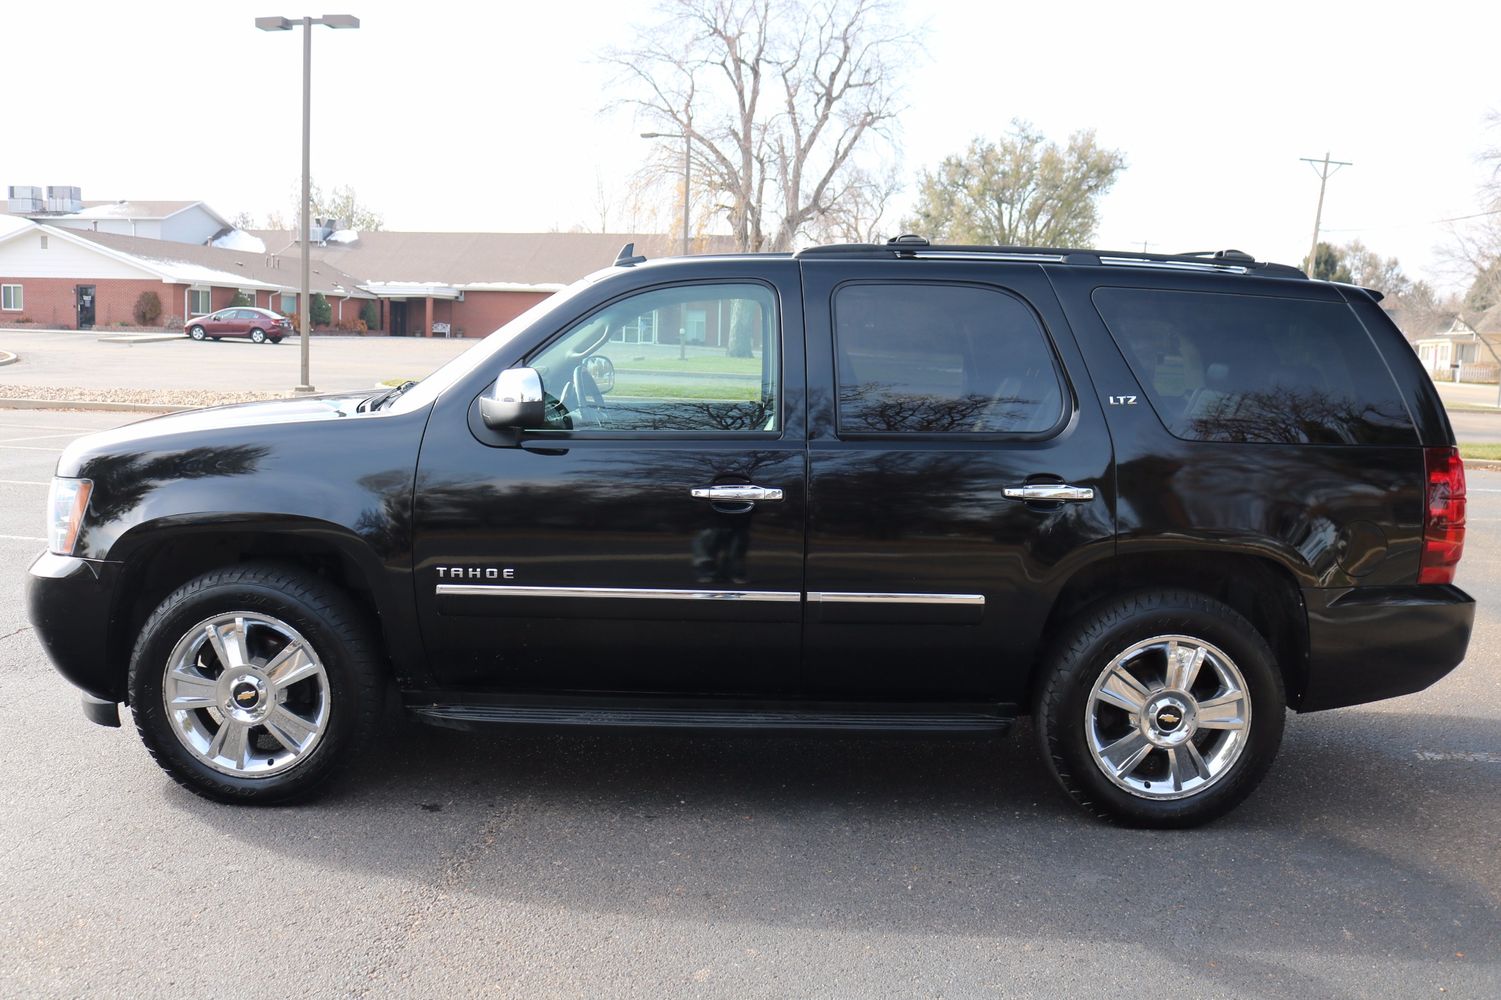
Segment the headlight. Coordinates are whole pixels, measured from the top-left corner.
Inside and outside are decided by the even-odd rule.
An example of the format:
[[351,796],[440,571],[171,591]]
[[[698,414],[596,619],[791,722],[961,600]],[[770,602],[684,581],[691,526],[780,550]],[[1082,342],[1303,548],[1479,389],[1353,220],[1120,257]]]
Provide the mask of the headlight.
[[66,556],[73,553],[92,490],[92,480],[54,477],[49,490],[47,535],[49,552]]

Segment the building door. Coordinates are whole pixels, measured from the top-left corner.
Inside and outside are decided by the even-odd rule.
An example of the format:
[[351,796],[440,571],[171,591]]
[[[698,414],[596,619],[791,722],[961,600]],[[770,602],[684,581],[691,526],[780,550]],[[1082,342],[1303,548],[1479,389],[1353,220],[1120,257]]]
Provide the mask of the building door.
[[80,285],[75,287],[77,320],[76,327],[80,330],[92,329],[95,324],[95,285]]
[[390,336],[408,336],[406,302],[393,300],[389,303],[390,319]]

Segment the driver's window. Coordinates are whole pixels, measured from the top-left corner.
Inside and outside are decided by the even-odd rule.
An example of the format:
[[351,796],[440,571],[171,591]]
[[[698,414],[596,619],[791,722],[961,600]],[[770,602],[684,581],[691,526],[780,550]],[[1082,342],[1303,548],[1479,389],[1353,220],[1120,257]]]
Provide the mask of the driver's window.
[[536,429],[572,430],[712,432],[733,431],[774,431],[779,429],[779,326],[773,293],[763,285],[747,283],[690,284],[650,291],[622,299],[586,318],[541,350],[528,363],[541,375],[547,406],[547,427]]

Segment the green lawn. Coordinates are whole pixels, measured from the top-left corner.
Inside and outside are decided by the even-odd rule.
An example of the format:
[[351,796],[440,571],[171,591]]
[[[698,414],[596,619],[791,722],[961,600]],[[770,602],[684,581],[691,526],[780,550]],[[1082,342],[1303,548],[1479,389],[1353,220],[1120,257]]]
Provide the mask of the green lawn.
[[619,376],[615,387],[606,397],[607,402],[612,398],[693,399],[744,401],[760,399],[760,385],[725,380],[711,384],[698,384],[676,381],[669,383],[658,383]]
[[1501,443],[1472,443],[1460,445],[1461,457],[1465,459],[1501,460]]
[[700,372],[704,373],[758,375],[762,372],[760,358],[740,358],[717,354],[690,355],[686,358],[654,356],[646,357],[622,354],[608,355],[619,372]]

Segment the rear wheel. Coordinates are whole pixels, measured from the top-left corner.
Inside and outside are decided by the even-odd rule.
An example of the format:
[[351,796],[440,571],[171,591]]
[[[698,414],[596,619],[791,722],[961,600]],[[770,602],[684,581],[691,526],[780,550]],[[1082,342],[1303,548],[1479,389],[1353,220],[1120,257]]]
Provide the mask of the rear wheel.
[[374,642],[355,604],[326,581],[297,569],[266,564],[248,564],[202,575],[169,595],[145,623],[132,656],[129,681],[132,710],[138,731],[152,756],[175,780],[196,793],[218,801],[272,803],[307,797],[321,787],[369,738],[383,700]]
[[273,345],[281,343],[284,337],[278,336],[272,336],[268,338]]
[[218,336],[211,336],[209,339],[218,343],[222,338]]
[[1102,817],[1142,827],[1186,827],[1206,822],[1227,812],[1250,794],[1268,770],[1280,743],[1284,719],[1284,689],[1271,650],[1262,636],[1235,610],[1199,594],[1179,591],[1149,591],[1115,600],[1077,619],[1062,643],[1036,701],[1038,739],[1060,783],[1079,803]]
[[265,331],[259,328],[255,328],[250,331],[249,337],[253,342],[258,344],[266,342],[267,337]]
[[187,331],[189,337],[196,341],[203,341],[205,338],[205,330],[200,326],[195,325],[189,327]]

